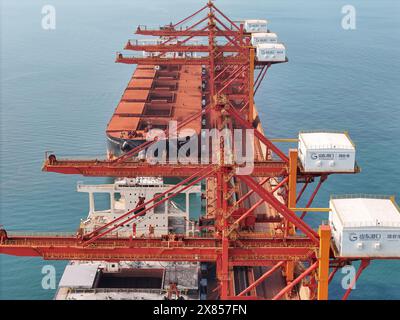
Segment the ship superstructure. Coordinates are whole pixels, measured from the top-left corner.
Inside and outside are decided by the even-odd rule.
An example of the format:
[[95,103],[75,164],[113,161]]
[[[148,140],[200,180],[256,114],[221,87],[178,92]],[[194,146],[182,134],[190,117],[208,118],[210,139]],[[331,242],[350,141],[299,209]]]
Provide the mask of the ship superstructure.
[[[111,222],[123,215],[128,211],[132,211],[131,215],[125,216],[128,218],[138,213],[135,209],[141,201],[154,198],[169,190],[173,185],[164,184],[162,178],[144,177],[140,177],[131,179],[127,178],[123,179],[116,179],[115,183],[111,184],[97,185],[90,185],[78,184],[77,188],[78,192],[85,192],[89,194],[89,213],[87,218],[80,223],[79,233],[83,235],[92,232],[101,226],[110,224],[112,226]],[[191,204],[191,195],[196,196],[200,199],[201,189],[201,185],[194,185],[184,191],[180,195],[148,210],[145,215],[141,216],[130,223],[125,224],[110,234],[110,236],[123,237],[140,237],[151,234],[158,237],[169,234],[184,235],[193,235],[195,231],[196,220],[190,220],[189,212]],[[110,209],[106,210],[95,210],[94,193],[105,193],[109,195],[110,203]]]
[[[199,262],[114,261],[75,261],[68,264],[61,279],[55,298],[57,300],[138,300],[181,299],[185,300],[205,298],[204,293],[204,284],[208,282],[203,270],[208,266],[200,266]],[[89,212],[87,218],[82,220],[77,233],[81,236],[92,232],[103,226],[114,227],[113,221],[131,210],[131,216],[138,213],[136,209],[146,199],[153,199],[170,189],[173,185],[164,183],[163,178],[149,177],[138,177],[136,178],[117,178],[114,183],[107,184],[87,185],[80,182],[77,186],[77,191],[87,193],[89,197]],[[198,216],[202,205],[193,206],[190,199],[199,200],[202,191],[199,184],[190,187],[178,196],[148,210],[145,215],[110,232],[109,236],[115,238],[127,238],[162,237],[167,240],[177,237],[199,235],[198,219],[190,218],[190,208],[194,207]],[[109,198],[110,208],[105,210],[96,210],[95,194],[107,194]]]
[[[356,277],[344,295],[346,299],[366,266],[374,259],[399,259],[400,251],[383,252],[386,241],[400,241],[398,226],[394,224],[389,233],[378,223],[373,230],[374,237],[370,238],[371,229],[360,221],[351,228],[352,239],[358,243],[343,251],[342,233],[334,230],[335,238],[331,239],[332,229],[339,225],[335,220],[354,211],[363,212],[366,197],[350,197],[345,207],[313,208],[312,203],[323,183],[333,174],[354,174],[360,171],[355,159],[355,146],[346,132],[301,132],[296,139],[272,139],[265,136],[254,100],[261,83],[272,65],[287,62],[285,47],[269,29],[267,20],[232,21],[210,0],[204,7],[177,23],[154,29],[140,25],[135,32],[139,36],[154,36],[155,40],[129,40],[124,49],[135,53],[117,52],[116,62],[138,65],[107,127],[108,153],[103,159],[62,159],[53,154],[46,155],[43,171],[101,177],[117,177],[116,183],[102,186],[79,185],[78,190],[90,193],[90,212],[88,218],[82,221],[76,234],[66,236],[16,235],[0,230],[0,253],[27,256],[40,256],[45,259],[72,260],[61,287],[65,298],[84,298],[82,290],[108,292],[104,285],[97,286],[103,273],[108,280],[118,278],[119,270],[132,285],[126,298],[140,296],[148,297],[134,274],[150,272],[157,286],[167,298],[180,297],[180,280],[159,281],[161,274],[168,275],[170,267],[180,263],[195,266],[199,273],[197,294],[200,299],[327,299],[329,284],[339,269],[355,261],[361,261]],[[317,231],[303,220],[310,212],[330,212],[330,224],[322,224]],[[393,198],[380,197],[373,202],[390,221],[398,208]],[[194,222],[187,205],[190,192],[201,192],[203,204]],[[100,212],[95,210],[91,193],[105,192],[110,194],[110,209]],[[219,134],[214,142],[188,148],[193,139],[201,140],[208,129],[228,133],[227,137]],[[251,147],[251,170],[246,170],[249,162],[237,161],[240,155],[228,148],[233,146]],[[81,288],[66,281],[87,267],[91,280]],[[163,271],[142,271],[136,262],[147,266],[167,263]],[[254,138],[233,141],[233,132],[250,131]],[[276,142],[299,143],[286,154],[276,146]],[[304,207],[299,206],[309,188],[315,181],[316,185]],[[171,132],[171,121],[176,121],[177,131],[188,129],[181,135]],[[183,195],[186,205],[183,210],[178,199]],[[154,164],[154,159],[161,156],[162,161]],[[166,181],[172,178],[178,178],[173,184]],[[174,156],[175,151],[182,154],[179,159]],[[154,129],[158,129],[158,136],[153,136]],[[339,201],[330,201],[333,207]]]

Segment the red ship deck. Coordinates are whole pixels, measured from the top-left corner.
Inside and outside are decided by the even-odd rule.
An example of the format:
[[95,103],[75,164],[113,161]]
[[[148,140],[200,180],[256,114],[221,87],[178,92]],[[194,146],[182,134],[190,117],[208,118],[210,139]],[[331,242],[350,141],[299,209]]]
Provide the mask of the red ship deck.
[[[106,130],[108,136],[115,138],[144,140],[148,129],[155,128],[166,129],[170,120],[182,121],[192,115],[198,113],[201,109],[201,66],[195,66],[191,65],[179,67],[163,66],[157,70],[152,66],[139,65],[136,69],[115,110]],[[186,124],[182,129],[191,129],[198,133],[200,132],[201,124],[198,118]]]

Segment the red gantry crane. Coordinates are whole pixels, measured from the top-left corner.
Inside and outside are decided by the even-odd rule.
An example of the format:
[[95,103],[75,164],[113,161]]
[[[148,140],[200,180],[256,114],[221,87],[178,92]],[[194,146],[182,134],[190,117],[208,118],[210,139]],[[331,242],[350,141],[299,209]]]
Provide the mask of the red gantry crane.
[[[49,236],[12,235],[3,230],[0,234],[0,253],[21,256],[36,256],[51,260],[159,261],[216,262],[219,295],[220,299],[262,299],[255,288],[277,271],[284,275],[284,284],[272,299],[292,298],[292,290],[302,284],[308,286],[310,299],[328,299],[328,285],[339,268],[359,258],[337,258],[331,246],[331,233],[329,225],[321,225],[317,232],[303,220],[308,211],[327,211],[320,208],[311,208],[313,200],[329,173],[305,173],[299,165],[297,150],[290,150],[288,155],[283,152],[263,133],[254,103],[254,96],[271,65],[275,63],[259,61],[255,56],[255,49],[251,44],[251,34],[245,31],[242,23],[238,24],[231,20],[210,1],[198,11],[175,24],[155,29],[139,26],[135,34],[159,37],[155,43],[147,43],[129,40],[124,49],[139,52],[145,51],[147,55],[117,53],[116,59],[117,63],[160,66],[167,65],[201,65],[207,72],[202,74],[206,104],[202,111],[178,123],[178,129],[194,119],[206,118],[206,129],[254,129],[254,147],[255,153],[254,170],[248,175],[236,174],[241,165],[226,162],[224,140],[220,140],[218,162],[205,164],[166,163],[154,165],[137,159],[138,153],[157,143],[157,139],[148,141],[119,157],[108,159],[89,159],[83,160],[59,159],[54,155],[47,156],[42,171],[100,177],[136,177],[140,176],[181,177],[181,181],[166,192],[146,201],[142,206],[143,210],[136,214],[132,210],[88,234]],[[113,231],[145,214],[149,210],[173,197],[193,185],[206,180],[207,211],[205,217],[213,222],[213,231],[204,237],[195,236],[132,238],[117,238],[112,235]],[[234,267],[268,267],[257,279],[250,273],[248,286],[238,293],[234,288]],[[264,221],[271,226],[262,232],[256,232],[245,227],[249,218],[254,218],[254,210],[265,205]],[[305,208],[296,207],[306,188],[316,179],[320,179]],[[356,279],[368,264],[369,259],[363,259]],[[187,28],[184,23],[201,16],[199,20]],[[349,296],[351,285],[343,298]],[[300,182],[302,186],[297,194],[297,186]],[[256,68],[259,75],[254,79]],[[278,182],[270,185],[272,179]],[[278,192],[283,201],[277,198]]]

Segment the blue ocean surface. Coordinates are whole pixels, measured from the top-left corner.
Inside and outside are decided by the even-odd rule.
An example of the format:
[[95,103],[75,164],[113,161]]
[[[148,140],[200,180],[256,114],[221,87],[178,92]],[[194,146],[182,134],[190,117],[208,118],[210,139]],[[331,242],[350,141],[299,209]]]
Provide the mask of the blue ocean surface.
[[[133,70],[133,66],[114,63],[115,52],[121,49],[139,24],[158,26],[188,15],[202,6],[205,1],[173,0],[169,1],[109,0],[88,1],[76,0],[1,0],[1,84],[1,137],[0,223],[10,230],[35,231],[74,231],[88,212],[88,195],[76,192],[76,183],[80,180],[90,183],[103,182],[107,179],[94,179],[41,172],[41,166],[46,149],[61,155],[105,155],[105,128]],[[249,18],[270,19],[269,27],[287,47],[288,63],[271,67],[256,96],[256,101],[266,133],[271,137],[295,137],[299,130],[318,129],[348,130],[357,146],[357,161],[363,170],[358,175],[331,176],[322,188],[314,205],[326,207],[331,194],[367,193],[399,195],[400,123],[400,18],[400,2],[395,0],[322,0],[250,0],[218,0],[215,4],[234,20]],[[56,289],[42,289],[42,266],[51,265],[55,267],[58,282],[67,263],[0,255],[0,299],[53,299]],[[400,299],[400,261],[373,261],[363,274],[350,299]],[[42,7],[49,4],[56,8],[56,30],[45,30],[41,28]],[[342,29],[342,7],[348,3],[356,7],[356,30]],[[331,299],[340,299],[344,292],[340,284],[344,275],[338,272],[330,289]],[[306,220],[315,227],[327,218],[326,214],[310,213]],[[99,199],[99,206],[107,206],[106,199]],[[283,150],[295,145],[282,145]]]

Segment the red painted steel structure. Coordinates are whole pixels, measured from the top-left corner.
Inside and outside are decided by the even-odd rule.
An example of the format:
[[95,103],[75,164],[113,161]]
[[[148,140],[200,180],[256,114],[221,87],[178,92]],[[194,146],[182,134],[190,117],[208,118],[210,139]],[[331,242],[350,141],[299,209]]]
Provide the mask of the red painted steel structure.
[[[156,45],[129,41],[124,49],[152,53],[148,57],[130,56],[118,53],[116,62],[130,64],[163,65],[203,65],[207,67],[207,86],[208,106],[200,113],[192,116],[182,122],[180,126],[198,117],[207,116],[209,128],[223,129],[228,128],[254,129],[256,143],[266,146],[267,154],[257,156],[253,172],[249,175],[236,175],[237,165],[224,163],[224,140],[220,142],[220,162],[212,165],[170,164],[153,165],[135,159],[135,155],[157,141],[149,141],[113,160],[102,160],[90,159],[84,160],[58,159],[53,155],[45,160],[43,171],[90,176],[113,176],[134,177],[138,176],[187,177],[169,190],[144,204],[145,211],[135,215],[132,210],[108,224],[86,235],[56,236],[9,236],[3,229],[0,235],[0,253],[22,256],[38,256],[48,259],[104,260],[109,261],[134,260],[159,261],[205,261],[216,262],[219,285],[220,298],[244,299],[264,297],[247,296],[253,289],[274,272],[286,266],[288,262],[296,263],[303,262],[310,266],[304,272],[288,283],[273,299],[288,297],[288,293],[308,275],[313,279],[309,285],[311,297],[315,297],[316,281],[315,271],[318,266],[319,235],[290,209],[287,204],[289,165],[289,158],[265,136],[255,123],[254,96],[272,63],[261,63],[254,58],[254,49],[250,44],[250,34],[245,33],[243,24],[238,25],[221,12],[210,0],[204,7],[181,21],[158,29],[138,28],[136,34],[163,37]],[[155,238],[117,238],[111,233],[124,223],[134,220],[145,212],[194,184],[210,176],[216,179],[214,214],[215,231],[212,238],[171,237]],[[244,233],[239,224],[264,202],[281,216],[284,225],[291,225],[304,235],[282,234],[270,234],[262,236],[256,233]],[[230,270],[238,266],[272,266],[272,268],[237,295],[230,288]],[[271,192],[264,186],[272,176],[280,182]],[[313,177],[319,175],[307,176],[298,171],[298,177],[306,181],[298,200]],[[203,13],[206,15],[189,27],[182,29],[182,24]],[[246,201],[256,194],[260,200],[250,207],[246,207]],[[202,44],[189,44],[194,37],[202,37],[206,39]],[[275,197],[274,192],[282,190],[284,204]],[[185,53],[185,57],[168,57],[169,52]],[[240,198],[236,185],[247,186],[248,191],[242,190]],[[321,181],[308,203],[311,203],[325,177],[321,177]],[[262,68],[255,82],[253,77],[255,68]],[[244,209],[241,215],[234,218],[234,212],[239,208]],[[224,39],[222,44],[217,44],[218,40]],[[359,273],[366,267],[364,262]],[[196,57],[191,53],[201,53]]]

